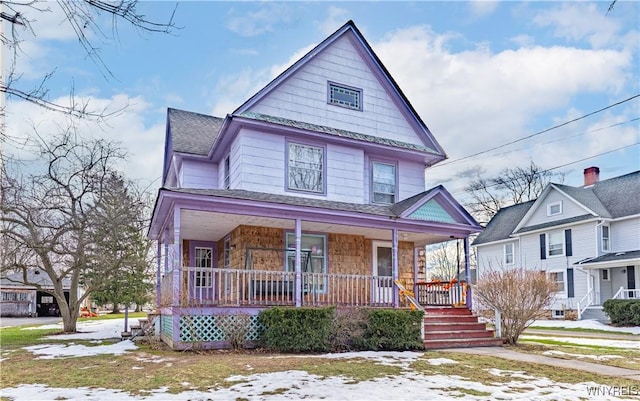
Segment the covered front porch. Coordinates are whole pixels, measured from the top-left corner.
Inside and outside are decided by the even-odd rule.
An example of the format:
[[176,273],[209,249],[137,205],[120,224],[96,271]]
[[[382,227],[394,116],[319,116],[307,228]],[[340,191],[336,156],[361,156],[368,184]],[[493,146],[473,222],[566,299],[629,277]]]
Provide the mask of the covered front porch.
[[[242,316],[257,330],[257,314],[265,308],[276,306],[302,307],[309,306],[408,308],[413,306],[396,283],[410,290],[420,306],[434,305],[471,307],[469,280],[469,235],[479,229],[473,220],[463,221],[466,216],[455,210],[446,210],[441,199],[434,208],[448,216],[449,222],[423,220],[389,215],[389,208],[381,206],[341,204],[338,211],[334,202],[324,202],[325,208],[256,201],[233,202],[232,208],[229,198],[209,195],[168,192],[162,193],[155,211],[164,207],[164,224],[153,226],[150,231],[158,242],[157,277],[157,302],[161,316],[161,338],[176,349],[184,349],[190,342],[198,341],[208,348],[224,346],[225,328]],[[425,282],[426,245],[457,239],[463,239],[466,280],[443,283]],[[247,340],[255,339],[255,334],[248,333]]]

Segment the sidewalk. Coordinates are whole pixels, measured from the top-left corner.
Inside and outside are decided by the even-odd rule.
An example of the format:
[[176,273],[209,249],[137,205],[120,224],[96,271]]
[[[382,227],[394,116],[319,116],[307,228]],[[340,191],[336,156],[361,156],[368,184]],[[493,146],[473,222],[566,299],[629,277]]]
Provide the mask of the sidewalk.
[[604,375],[630,379],[640,381],[640,371],[629,369],[610,366],[590,362],[575,360],[567,360],[540,355],[523,353],[502,347],[479,347],[475,348],[470,348],[448,349],[447,351],[486,356],[493,356],[511,360],[548,365],[563,368],[581,370]]

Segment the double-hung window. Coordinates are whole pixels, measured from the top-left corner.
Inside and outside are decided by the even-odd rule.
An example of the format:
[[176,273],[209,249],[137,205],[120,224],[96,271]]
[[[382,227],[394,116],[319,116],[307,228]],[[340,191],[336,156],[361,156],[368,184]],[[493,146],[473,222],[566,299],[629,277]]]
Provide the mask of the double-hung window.
[[288,161],[287,184],[287,189],[318,193],[324,193],[325,189],[324,174],[324,148],[315,146],[306,145],[295,143],[288,143]]
[[210,287],[212,284],[212,248],[205,248],[195,247],[195,265],[196,269],[195,276],[195,283],[196,287]]
[[550,278],[557,283],[557,291],[562,293],[565,289],[564,280],[564,272],[551,272],[550,274]]
[[548,241],[548,256],[558,256],[564,254],[564,239],[562,231],[555,231],[557,232],[552,232],[547,235]]
[[396,183],[396,165],[394,164],[373,161],[372,164],[372,199],[373,203],[392,204],[396,202],[396,192],[397,188]]
[[[326,235],[318,234],[302,234],[301,241],[301,261],[302,273],[315,273],[304,276],[304,286],[306,291],[315,290],[315,291],[324,292],[326,287],[326,275],[327,270],[326,247]],[[287,260],[287,265],[286,267],[288,271],[295,271],[295,254],[296,238],[294,233],[286,233]]]
[[603,225],[602,227],[601,225],[601,239],[602,251],[605,252],[609,252],[610,250],[610,227],[608,226]]
[[514,243],[504,244],[504,264],[506,265],[510,265],[514,264]]

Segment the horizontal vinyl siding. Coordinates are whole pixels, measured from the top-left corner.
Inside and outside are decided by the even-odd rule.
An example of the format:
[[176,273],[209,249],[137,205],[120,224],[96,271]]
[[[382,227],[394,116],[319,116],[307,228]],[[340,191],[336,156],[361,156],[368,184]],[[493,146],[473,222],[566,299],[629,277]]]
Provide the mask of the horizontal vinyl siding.
[[611,245],[611,251],[614,252],[640,250],[640,217],[611,223],[610,222]]
[[[531,226],[564,219],[587,214],[587,211],[554,189],[552,189],[545,198],[544,201],[534,213],[527,222],[526,226]],[[558,201],[562,201],[562,214],[551,216],[547,216],[547,205]]]
[[[477,248],[477,263],[480,275],[483,272],[492,270],[498,270],[504,268],[511,268],[522,267],[519,263],[519,257],[518,240],[504,242],[497,244],[491,244],[479,246]],[[504,265],[504,244],[512,243],[514,246],[514,264],[510,265]]]
[[[251,107],[249,111],[347,130],[380,137],[397,140],[422,146],[421,141],[394,103],[347,38],[342,38],[319,54],[281,84],[265,98]],[[327,104],[327,81],[362,89],[362,111]]]
[[210,162],[187,160],[183,160],[182,165],[182,187],[187,188],[194,188],[213,189],[218,188],[218,168],[217,164]]

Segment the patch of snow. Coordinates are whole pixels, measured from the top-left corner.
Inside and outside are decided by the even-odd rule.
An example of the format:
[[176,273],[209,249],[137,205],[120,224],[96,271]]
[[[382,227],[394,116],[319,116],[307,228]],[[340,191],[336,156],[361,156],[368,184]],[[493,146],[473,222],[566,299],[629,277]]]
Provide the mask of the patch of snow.
[[568,344],[583,345],[589,345],[606,347],[630,349],[636,349],[640,350],[640,341],[634,340],[618,340],[595,338],[560,337],[528,335],[522,335],[520,338],[528,340],[551,340]]
[[360,352],[332,353],[317,356],[321,358],[338,359],[352,359],[357,358],[371,360],[384,365],[408,367],[410,363],[419,359],[423,354],[419,352],[415,352],[405,351],[401,352],[395,351],[362,351]]
[[91,356],[103,354],[122,355],[127,351],[134,350],[138,348],[132,341],[128,340],[108,345],[89,346],[74,344],[67,345],[63,344],[44,344],[26,347],[22,348],[40,356],[36,359],[52,359],[60,357],[78,357]]
[[142,367],[134,366],[133,365],[132,370],[141,370],[145,368]]
[[454,360],[446,358],[433,358],[431,359],[427,359],[430,365],[438,366],[444,364],[457,364],[458,362]]
[[640,327],[617,327],[605,324],[593,319],[587,319],[578,321],[564,320],[535,320],[531,326],[555,328],[584,329],[590,329],[607,331],[625,333],[630,333],[636,335],[640,335]]
[[579,359],[591,359],[600,361],[604,361],[614,359],[620,359],[624,357],[617,355],[591,355],[579,354],[569,353],[557,350],[550,350],[542,353],[542,355],[554,356],[555,355],[563,355],[575,357]]

